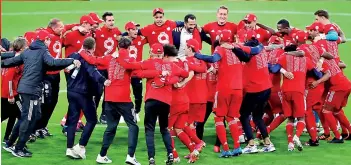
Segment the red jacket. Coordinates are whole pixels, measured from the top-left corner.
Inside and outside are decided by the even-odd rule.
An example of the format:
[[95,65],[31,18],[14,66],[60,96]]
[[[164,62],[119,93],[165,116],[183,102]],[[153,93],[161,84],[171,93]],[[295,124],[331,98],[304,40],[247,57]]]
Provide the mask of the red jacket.
[[20,77],[21,78],[23,70],[23,65],[22,65],[18,67],[6,68],[2,68],[1,81],[1,97],[3,98],[7,98],[12,99],[18,94],[17,92],[17,88]]

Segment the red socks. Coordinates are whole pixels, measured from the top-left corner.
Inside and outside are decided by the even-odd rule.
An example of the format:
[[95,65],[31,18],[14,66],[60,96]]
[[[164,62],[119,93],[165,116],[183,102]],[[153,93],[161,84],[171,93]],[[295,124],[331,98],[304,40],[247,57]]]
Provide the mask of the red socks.
[[176,150],[175,145],[174,139],[175,138],[171,137],[171,145],[173,149],[172,151],[174,158],[178,158],[179,156]]
[[286,127],[286,131],[288,140],[288,143],[292,143],[293,142],[293,138],[294,134],[293,136],[294,132],[294,124],[292,123],[287,123]]
[[317,111],[319,118],[320,116],[320,121],[322,125],[324,131],[324,135],[330,135],[330,131],[329,126],[325,118],[323,113],[321,111]]
[[296,127],[296,136],[300,138],[301,134],[302,134],[303,130],[305,127],[305,122],[303,121],[298,121]]
[[216,132],[219,139],[223,147],[224,152],[225,151],[229,151],[229,147],[227,141],[226,133],[226,129],[225,129],[223,121],[223,117],[216,117],[214,118],[215,120]]
[[[334,113],[334,117],[338,120],[341,126],[345,128],[343,128],[343,133],[346,134],[347,134],[347,132],[348,130],[351,135],[351,125],[349,121],[345,115],[343,110],[342,110],[338,113]],[[347,130],[344,130],[345,129]]]
[[234,149],[239,148],[240,146],[239,136],[242,134],[239,134],[239,131],[237,123],[240,122],[238,119],[236,121],[234,118],[227,117],[227,121],[229,126],[230,131],[234,144]]
[[312,111],[311,109],[311,111],[307,110],[306,115],[306,120],[305,118],[306,123],[306,127],[310,136],[312,141],[316,141],[317,139],[317,131],[315,119],[314,115]]
[[188,135],[182,131],[181,132],[177,134],[177,136],[184,145],[188,147],[186,148],[188,148],[190,152],[193,152],[195,147],[192,143]]
[[189,127],[191,126],[187,126],[183,129],[185,132],[195,144],[197,144],[201,143],[201,140],[197,137],[196,132],[195,130],[194,132],[194,130]]
[[[280,116],[275,117],[271,123],[267,128],[268,133],[272,132],[274,130],[279,126],[281,126],[279,125],[285,121],[285,118],[283,114],[278,115]],[[268,132],[268,128],[269,126],[269,130]]]
[[333,132],[335,136],[335,138],[340,139],[341,137],[341,136],[338,130],[337,129],[337,123],[334,117],[332,112],[323,112],[324,117],[330,128]]

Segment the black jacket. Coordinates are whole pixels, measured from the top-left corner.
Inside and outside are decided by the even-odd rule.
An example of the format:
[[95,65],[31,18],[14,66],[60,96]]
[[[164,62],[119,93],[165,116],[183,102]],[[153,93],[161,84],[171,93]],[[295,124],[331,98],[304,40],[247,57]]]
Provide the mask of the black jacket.
[[81,57],[79,53],[73,53],[67,57],[72,58],[80,61],[81,62],[81,66],[78,73],[75,78],[72,78],[72,75],[75,69],[73,69],[67,74],[66,72],[67,90],[69,91],[84,94],[91,96],[95,96],[97,93],[97,84],[99,83],[103,84],[106,80],[106,78],[100,74],[100,73],[95,66],[88,63]]
[[13,51],[8,51],[6,52],[1,52],[1,60],[8,59],[6,58],[11,58],[15,56],[15,52]]
[[19,82],[18,89],[17,88],[18,93],[29,94],[36,95],[40,97],[42,93],[42,89],[43,85],[42,83],[45,75],[48,70],[59,70],[63,69],[73,63],[74,59],[56,59],[51,56],[48,50],[46,45],[41,40],[36,40],[30,45],[28,49],[27,49],[19,55],[15,57],[4,60],[1,61],[1,67],[7,68],[24,64],[23,74]]

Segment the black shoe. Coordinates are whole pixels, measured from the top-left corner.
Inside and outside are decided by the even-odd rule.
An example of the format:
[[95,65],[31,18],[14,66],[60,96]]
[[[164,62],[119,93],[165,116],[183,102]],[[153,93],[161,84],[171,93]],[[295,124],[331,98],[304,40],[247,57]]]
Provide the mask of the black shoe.
[[49,128],[44,128],[43,131],[44,136],[50,137],[54,135],[50,133],[48,129]]
[[309,139],[309,141],[305,143],[306,145],[311,146],[319,146],[319,140],[317,139],[316,141],[312,141],[312,139]]
[[41,139],[45,139],[45,136],[43,132],[43,129],[38,129],[40,130],[37,130],[35,135],[36,137]]
[[334,137],[331,141],[328,141],[328,143],[344,143],[344,140],[342,139],[338,139]]
[[103,124],[107,124],[106,115],[101,115],[100,118],[100,123]]
[[18,157],[32,157],[32,154],[31,153],[24,150],[19,150],[15,149],[12,153],[13,156]]
[[149,165],[156,165],[154,158],[150,158],[149,161]]
[[28,142],[32,143],[36,141],[36,137],[35,134],[31,134],[29,138]]
[[62,128],[62,132],[67,138],[67,126],[65,126]]
[[174,157],[172,153],[170,153],[167,158],[166,165],[172,165],[174,161]]
[[351,140],[351,135],[347,134],[341,134],[343,139],[346,140]]
[[29,151],[27,147],[25,146],[23,149],[24,154],[25,153],[28,153],[30,155],[34,154],[30,151]]

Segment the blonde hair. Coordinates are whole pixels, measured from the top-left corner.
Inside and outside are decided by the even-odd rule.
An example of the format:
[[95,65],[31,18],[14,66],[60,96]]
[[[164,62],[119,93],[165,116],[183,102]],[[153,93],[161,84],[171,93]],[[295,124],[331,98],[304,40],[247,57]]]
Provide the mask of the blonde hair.
[[12,44],[13,50],[17,52],[22,50],[23,49],[27,47],[27,42],[25,38],[23,37],[17,37],[13,42]]

